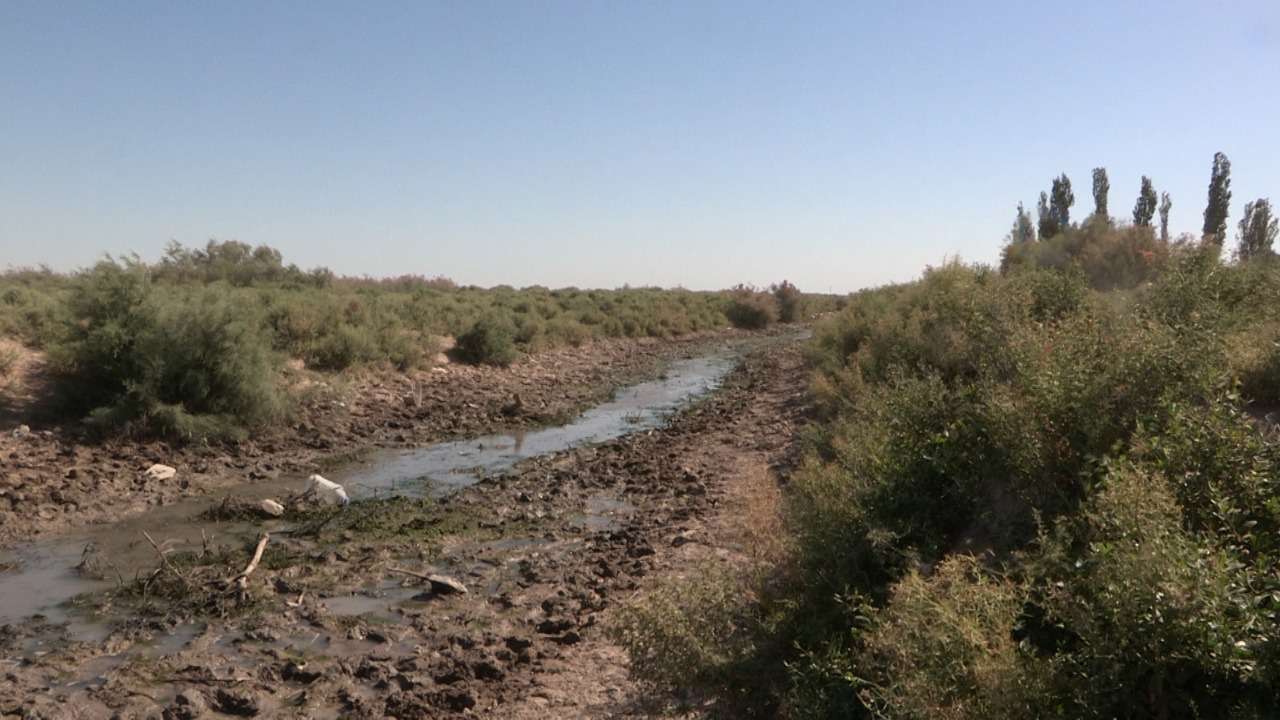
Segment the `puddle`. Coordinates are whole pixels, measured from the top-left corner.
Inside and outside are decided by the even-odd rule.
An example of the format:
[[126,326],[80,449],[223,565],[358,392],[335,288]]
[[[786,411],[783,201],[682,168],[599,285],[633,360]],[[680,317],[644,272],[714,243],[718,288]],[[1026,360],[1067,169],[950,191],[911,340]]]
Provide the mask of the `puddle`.
[[329,615],[349,617],[368,616],[376,620],[394,620],[397,606],[423,592],[425,588],[405,587],[396,582],[368,593],[357,593],[329,597],[319,600]]
[[596,493],[587,498],[585,504],[585,512],[573,521],[576,525],[592,532],[598,532],[616,529],[619,525],[619,521],[628,517],[635,513],[636,507],[608,493]]
[[[737,355],[727,349],[718,354],[673,362],[661,378],[618,390],[612,399],[587,411],[566,425],[436,444],[417,449],[379,451],[326,476],[345,486],[353,500],[391,495],[442,496],[473,483],[485,476],[503,473],[522,460],[661,426],[681,405],[714,389],[737,363]],[[199,550],[205,542],[240,541],[288,525],[285,521],[221,522],[198,517],[228,494],[251,501],[284,497],[303,489],[304,478],[294,477],[233,487],[216,494],[156,508],[133,518],[0,552],[0,626],[41,612],[53,622],[79,622],[63,605],[77,594],[104,589],[154,569],[155,551],[142,535],[144,530],[167,549]],[[107,580],[87,576],[74,569],[91,543]],[[598,510],[588,509],[586,523],[608,522],[623,509],[601,506]]]

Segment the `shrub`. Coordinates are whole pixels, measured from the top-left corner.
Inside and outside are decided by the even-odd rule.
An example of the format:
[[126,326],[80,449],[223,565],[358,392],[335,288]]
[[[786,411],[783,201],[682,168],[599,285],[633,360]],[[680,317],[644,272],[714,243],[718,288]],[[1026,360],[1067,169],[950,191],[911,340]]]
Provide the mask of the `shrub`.
[[304,359],[308,366],[320,369],[339,370],[347,368],[358,363],[368,362],[384,356],[373,333],[368,327],[341,323],[327,329],[307,344]]
[[723,702],[721,709],[726,717],[772,717],[770,694],[781,682],[761,676],[770,670],[757,660],[763,654],[772,654],[758,643],[766,637],[766,618],[754,602],[751,584],[735,572],[722,566],[704,565],[687,578],[666,582],[621,607],[610,622],[609,633],[629,653],[632,674],[654,694],[676,695],[685,700],[697,701],[696,695],[711,694]]
[[1109,474],[1105,484],[1077,517],[1066,520],[1040,542],[1043,551],[1031,564],[1043,581],[1043,601],[1049,622],[1066,632],[1052,659],[1057,691],[1054,703],[1072,717],[1269,717],[1277,709],[1274,688],[1267,685],[1267,651],[1277,627],[1270,592],[1256,585],[1241,557],[1183,528],[1182,509],[1160,477],[1123,464]]
[[13,272],[0,277],[0,335],[17,338],[30,347],[41,348],[53,339],[62,323],[64,282],[58,277],[48,273],[28,272]]
[[777,310],[774,298],[767,293],[743,286],[739,286],[730,293],[730,298],[725,313],[730,323],[736,327],[746,329],[763,329],[777,319]]
[[515,344],[515,329],[501,318],[490,316],[477,321],[468,331],[457,337],[456,351],[460,359],[468,363],[501,366],[508,366],[519,356]]
[[254,309],[217,291],[209,289],[189,295],[155,290],[145,269],[132,260],[122,263],[106,260],[81,276],[71,301],[76,320],[68,325],[65,336],[50,353],[68,408],[88,413],[99,427],[153,431],[188,440],[242,437],[246,429],[264,425],[285,415],[285,402],[276,384],[276,361]]
[[1092,219],[1079,227],[1069,226],[1050,238],[1032,242],[1016,242],[1008,244],[1003,250],[1001,268],[1005,272],[1021,267],[1032,267],[1062,270],[1077,268],[1086,276],[1093,287],[1102,290],[1132,288],[1155,279],[1161,272],[1170,255],[1169,245],[1158,238],[1150,226],[1113,226],[1109,222]]
[[855,294],[841,313],[820,323],[807,353],[815,368],[812,391],[822,410],[805,461],[788,483],[790,520],[797,533],[802,580],[762,602],[792,610],[771,639],[793,639],[787,712],[793,717],[1268,717],[1274,715],[1280,671],[1280,585],[1272,580],[1280,566],[1280,447],[1245,414],[1229,383],[1238,376],[1256,397],[1270,394],[1271,348],[1279,283],[1272,267],[1226,266],[1210,252],[1182,252],[1141,291],[1121,295],[1090,290],[1080,268],[1016,267],[1003,274],[955,264],[928,270],[918,282]]
[[1045,717],[1047,708],[1041,706],[1048,684],[1046,674],[1014,636],[1014,629],[1027,601],[1027,590],[1015,581],[1000,578],[969,555],[956,555],[942,562],[929,577],[914,571],[895,584],[888,605],[872,618],[856,663],[871,674],[860,697],[875,717],[923,720],[969,718],[973,720]]
[[784,280],[778,284],[771,286],[770,291],[776,301],[778,320],[784,323],[792,323],[797,321],[801,318],[802,296],[799,290],[792,284]]
[[563,317],[557,317],[548,323],[546,334],[552,345],[559,346],[580,346],[590,338],[591,334],[587,327],[572,319]]

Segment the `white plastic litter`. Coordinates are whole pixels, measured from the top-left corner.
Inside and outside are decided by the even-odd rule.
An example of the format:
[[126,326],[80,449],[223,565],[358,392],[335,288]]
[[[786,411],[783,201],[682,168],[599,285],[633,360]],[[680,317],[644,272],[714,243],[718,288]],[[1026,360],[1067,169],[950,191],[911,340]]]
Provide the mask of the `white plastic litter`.
[[343,486],[333,482],[317,474],[312,474],[309,478],[305,493],[314,494],[327,501],[335,503],[346,506],[350,500]]
[[173,478],[176,474],[176,469],[169,466],[157,463],[152,465],[145,471],[145,475],[156,480],[167,480]]

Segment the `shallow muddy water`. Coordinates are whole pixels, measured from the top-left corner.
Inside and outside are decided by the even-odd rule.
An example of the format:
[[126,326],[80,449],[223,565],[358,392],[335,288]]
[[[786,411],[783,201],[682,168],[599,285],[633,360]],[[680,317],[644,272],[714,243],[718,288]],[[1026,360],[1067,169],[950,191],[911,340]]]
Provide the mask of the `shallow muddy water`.
[[[392,495],[432,496],[443,495],[509,469],[522,460],[657,427],[680,406],[715,388],[738,361],[735,353],[727,350],[713,355],[673,362],[659,379],[617,390],[612,400],[592,408],[565,425],[436,444],[410,450],[379,450],[326,476],[346,487],[353,500]],[[39,612],[55,622],[75,621],[63,604],[77,594],[109,587],[118,579],[127,580],[156,566],[156,553],[143,535],[144,530],[167,549],[198,549],[205,540],[223,542],[229,537],[248,538],[263,529],[274,530],[289,525],[283,521],[226,523],[201,519],[201,514],[228,495],[247,500],[287,497],[304,489],[303,476],[235,486],[219,493],[160,507],[121,521],[0,551],[0,584],[0,624],[16,622]],[[89,546],[110,580],[88,578],[75,569]],[[626,513],[626,507],[589,508],[588,514]]]

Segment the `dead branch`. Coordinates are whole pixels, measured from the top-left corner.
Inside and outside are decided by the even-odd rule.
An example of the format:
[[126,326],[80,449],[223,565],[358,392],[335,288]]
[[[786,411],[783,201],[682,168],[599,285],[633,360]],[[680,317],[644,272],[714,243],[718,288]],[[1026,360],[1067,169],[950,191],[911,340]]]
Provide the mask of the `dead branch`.
[[147,531],[143,530],[142,533],[147,540],[156,552],[160,559],[163,567],[171,572],[182,582],[184,586],[189,586],[187,578],[171,564],[166,554],[154,540]]

